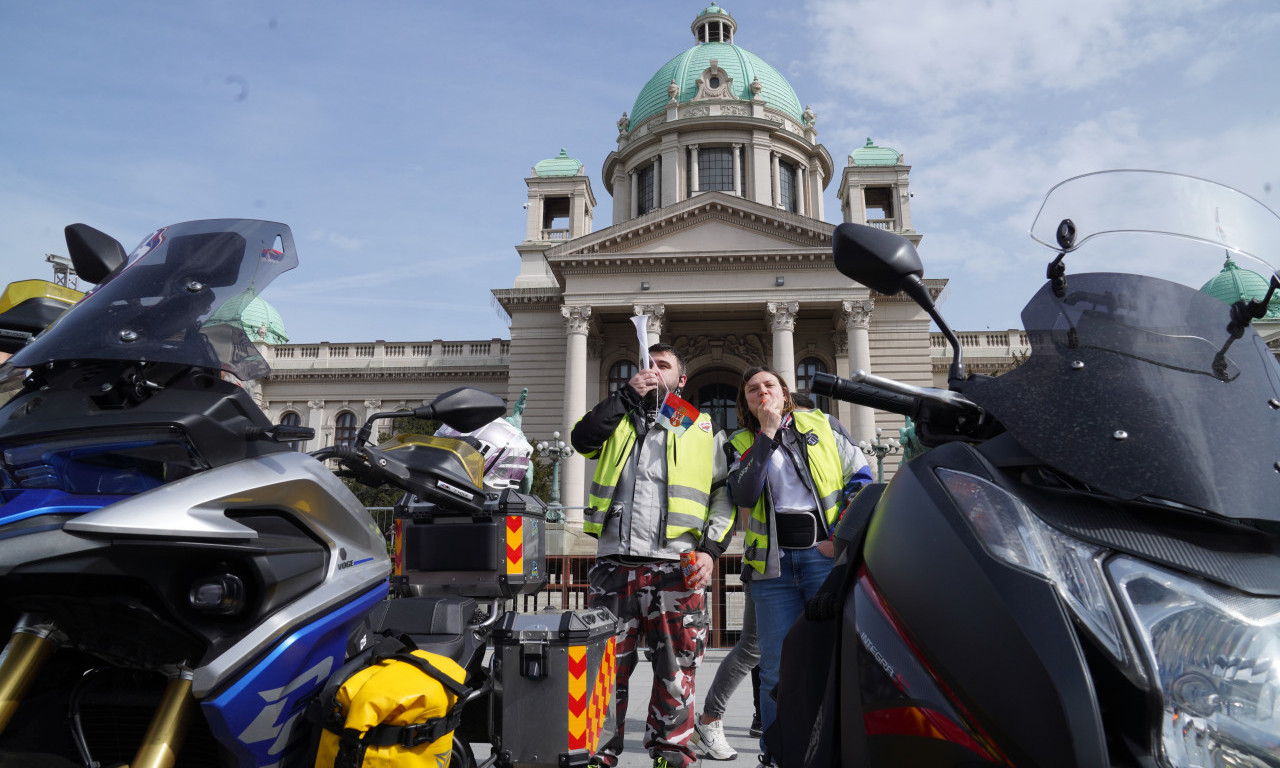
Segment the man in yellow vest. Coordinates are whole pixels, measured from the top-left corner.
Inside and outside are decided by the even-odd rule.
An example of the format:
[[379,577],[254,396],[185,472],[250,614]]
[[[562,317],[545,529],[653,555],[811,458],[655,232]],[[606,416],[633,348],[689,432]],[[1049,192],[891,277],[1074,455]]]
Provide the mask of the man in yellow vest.
[[[678,393],[686,381],[684,363],[670,344],[656,344],[649,348],[651,366],[639,372],[580,419],[570,435],[574,449],[597,461],[583,530],[598,539],[597,558],[590,572],[589,606],[609,608],[621,621],[617,645],[616,728],[599,752],[602,763],[614,767],[622,750],[629,692],[628,683],[643,644],[652,657],[653,671],[644,744],[657,768],[684,768],[697,760],[689,741],[694,729],[694,676],[706,646],[704,590],[712,575],[714,560],[722,554],[732,536],[733,509],[726,494],[727,460],[724,434],[715,432],[708,416],[701,413],[692,426],[679,435],[657,422],[658,407],[669,392]],[[687,575],[681,565],[681,554],[695,554]]]

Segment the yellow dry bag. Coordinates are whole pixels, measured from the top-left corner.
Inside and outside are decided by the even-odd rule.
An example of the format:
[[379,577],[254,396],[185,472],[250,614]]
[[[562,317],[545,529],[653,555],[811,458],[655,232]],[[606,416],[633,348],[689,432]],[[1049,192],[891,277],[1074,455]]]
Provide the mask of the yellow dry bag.
[[390,638],[365,651],[337,671],[320,695],[318,718],[323,729],[317,751],[316,768],[445,768],[449,763],[453,733],[461,718],[461,702],[470,690],[463,686],[467,671],[448,657],[420,650],[408,651],[400,641]]

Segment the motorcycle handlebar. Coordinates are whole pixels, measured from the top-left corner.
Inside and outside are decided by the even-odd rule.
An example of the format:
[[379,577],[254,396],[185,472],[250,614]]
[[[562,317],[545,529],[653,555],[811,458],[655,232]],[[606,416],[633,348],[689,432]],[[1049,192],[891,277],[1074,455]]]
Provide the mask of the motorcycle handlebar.
[[812,392],[855,404],[916,418],[921,408],[921,402],[919,398],[881,388],[872,384],[856,382],[824,372],[816,372],[811,385]]

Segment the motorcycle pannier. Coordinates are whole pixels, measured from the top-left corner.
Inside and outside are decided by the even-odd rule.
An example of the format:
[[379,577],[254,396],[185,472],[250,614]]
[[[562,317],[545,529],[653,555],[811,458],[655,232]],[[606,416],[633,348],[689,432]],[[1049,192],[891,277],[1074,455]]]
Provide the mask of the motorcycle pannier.
[[397,541],[396,564],[397,581],[407,586],[409,594],[420,596],[456,595],[481,598],[511,598],[517,595],[535,593],[546,584],[548,577],[545,556],[545,505],[539,499],[511,490],[505,490],[490,497],[482,513],[460,513],[431,504],[412,504],[397,508]]
[[506,613],[494,629],[495,674],[501,682],[494,713],[494,731],[501,734],[501,764],[529,768],[533,766],[567,768],[586,765],[613,732],[616,670],[615,639],[617,620],[607,608],[563,612],[549,611],[533,614]]
[[435,768],[449,761],[453,733],[461,717],[462,706],[457,703],[470,691],[463,684],[467,672],[450,658],[429,652],[408,649],[399,640],[385,637],[338,670],[316,700],[314,717],[322,728],[317,753],[316,768]]

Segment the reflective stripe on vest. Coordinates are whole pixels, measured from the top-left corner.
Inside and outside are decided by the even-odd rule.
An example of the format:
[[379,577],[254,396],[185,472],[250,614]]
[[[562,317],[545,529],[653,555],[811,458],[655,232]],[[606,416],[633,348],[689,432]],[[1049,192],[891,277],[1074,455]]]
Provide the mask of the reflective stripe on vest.
[[[702,424],[711,425],[707,414],[701,414],[695,424],[678,437],[668,434],[666,442],[667,476],[667,511],[664,537],[669,541],[689,531],[700,537],[708,516],[714,456],[712,429],[702,429]],[[634,447],[637,433],[629,419],[624,417],[601,449],[587,458],[596,458],[597,463],[590,489],[587,509],[584,515],[584,533],[597,537],[601,533],[625,463]]]
[[[821,505],[820,509],[829,529],[838,520],[840,494],[843,488],[843,463],[836,445],[835,436],[826,415],[818,411],[797,411],[792,413],[799,439],[805,441],[808,467]],[[743,562],[762,574],[766,571],[769,542],[769,531],[765,496],[763,492],[750,512],[745,533]],[[750,450],[755,442],[755,434],[744,429],[734,433],[730,441],[740,457]],[[817,444],[809,444],[805,436],[811,432],[817,436]]]

